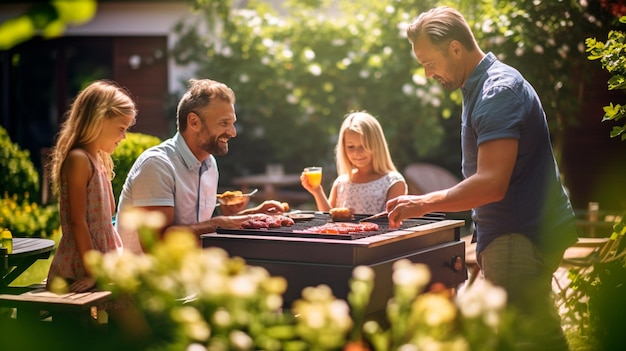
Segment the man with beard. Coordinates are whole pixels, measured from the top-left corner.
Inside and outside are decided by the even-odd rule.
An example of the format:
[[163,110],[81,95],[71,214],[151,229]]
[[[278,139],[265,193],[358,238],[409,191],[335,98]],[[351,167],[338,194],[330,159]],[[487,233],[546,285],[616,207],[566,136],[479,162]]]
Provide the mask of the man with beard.
[[454,187],[421,195],[406,195],[390,200],[387,204],[390,227],[396,229],[405,218],[419,217],[429,212],[455,212],[471,209],[475,228],[474,236],[477,243],[477,260],[484,278],[506,289],[509,306],[516,309],[515,332],[516,350],[567,350],[568,347],[552,297],[552,274],[556,269],[566,248],[577,241],[574,211],[560,180],[558,166],[555,160],[545,113],[538,95],[528,81],[515,69],[498,60],[493,53],[484,53],[479,47],[468,24],[459,12],[447,7],[438,7],[419,15],[408,27],[407,34],[416,59],[423,66],[425,77],[438,80],[448,91],[460,89],[463,99],[461,122],[462,170],[465,179]]
[[161,228],[161,234],[174,228],[190,230],[198,235],[213,232],[217,227],[230,228],[237,228],[254,213],[280,213],[283,209],[281,203],[274,201],[267,201],[252,209],[243,210],[247,205],[247,201],[239,207],[231,208],[225,205],[222,209],[223,216],[212,217],[215,208],[219,173],[214,155],[227,155],[229,139],[236,136],[235,122],[236,116],[234,108],[235,94],[229,87],[222,83],[207,79],[190,79],[188,90],[180,100],[177,110],[177,124],[178,132],[171,138],[158,145],[144,151],[137,159],[129,172],[120,195],[116,225],[122,239],[125,249],[135,253],[143,252],[138,233],[132,224],[131,209],[137,209],[161,212],[164,216],[165,220]]

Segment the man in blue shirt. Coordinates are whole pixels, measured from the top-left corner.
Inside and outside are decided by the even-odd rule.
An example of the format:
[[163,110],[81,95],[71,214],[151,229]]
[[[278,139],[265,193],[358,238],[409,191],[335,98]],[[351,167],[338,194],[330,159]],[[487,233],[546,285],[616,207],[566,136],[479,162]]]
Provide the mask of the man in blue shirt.
[[418,62],[423,65],[427,78],[435,78],[448,90],[461,88],[463,99],[461,140],[463,157],[462,162],[463,181],[451,188],[418,196],[402,196],[387,202],[391,227],[398,227],[403,219],[420,216],[434,211],[451,212],[472,210],[477,246],[477,260],[485,278],[507,290],[509,304],[520,316],[517,325],[519,348],[538,350],[567,350],[568,346],[563,334],[552,297],[551,278],[559,263],[565,249],[577,240],[574,214],[569,200],[561,183],[559,171],[554,157],[544,110],[534,89],[517,70],[497,60],[492,53],[483,53],[478,46],[468,24],[458,11],[443,6],[423,13],[414,20],[406,32]]

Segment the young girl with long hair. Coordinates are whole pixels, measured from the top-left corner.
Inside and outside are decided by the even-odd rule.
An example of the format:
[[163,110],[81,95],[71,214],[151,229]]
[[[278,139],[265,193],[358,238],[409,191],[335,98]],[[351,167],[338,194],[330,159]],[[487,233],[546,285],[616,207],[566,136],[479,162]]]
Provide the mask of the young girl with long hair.
[[49,288],[56,278],[63,278],[69,285],[69,291],[82,292],[94,287],[95,283],[84,261],[85,254],[92,249],[103,252],[122,251],[122,242],[112,223],[112,217],[115,212],[115,202],[111,183],[114,173],[111,155],[121,140],[125,139],[128,128],[134,124],[137,111],[134,103],[128,92],[117,84],[110,81],[100,80],[92,83],[79,93],[68,112],[67,119],[62,126],[52,153],[50,162],[53,191],[59,198],[59,207],[62,235],[48,274],[47,284]]
[[362,111],[349,113],[345,118],[341,126],[335,151],[338,176],[333,183],[328,199],[322,186],[311,186],[304,171],[301,177],[302,186],[314,196],[319,211],[328,211],[332,208],[345,207],[359,214],[371,214],[384,211],[388,200],[407,193],[407,185],[405,179],[397,170],[392,160],[384,134],[383,130],[377,119],[367,112]]

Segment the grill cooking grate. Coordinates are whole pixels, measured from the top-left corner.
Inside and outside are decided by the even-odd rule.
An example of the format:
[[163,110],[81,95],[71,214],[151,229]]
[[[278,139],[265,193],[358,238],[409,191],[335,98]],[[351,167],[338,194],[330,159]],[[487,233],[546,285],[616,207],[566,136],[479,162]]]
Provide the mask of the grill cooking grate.
[[[316,226],[321,226],[331,221],[328,213],[315,212],[315,217],[308,219],[301,219],[295,220],[295,225],[287,227],[260,229],[237,229],[217,228],[215,233],[221,234],[259,235],[270,236],[282,236],[308,238],[340,239],[343,240],[354,240],[386,233],[388,232],[388,222],[387,218],[381,218],[370,221],[379,225],[379,231],[359,232],[344,234],[324,234],[293,232],[304,230]],[[402,225],[398,230],[433,223],[445,219],[445,214],[437,213],[432,213],[423,217],[404,220]],[[357,214],[354,221],[370,216],[366,214],[362,215]]]

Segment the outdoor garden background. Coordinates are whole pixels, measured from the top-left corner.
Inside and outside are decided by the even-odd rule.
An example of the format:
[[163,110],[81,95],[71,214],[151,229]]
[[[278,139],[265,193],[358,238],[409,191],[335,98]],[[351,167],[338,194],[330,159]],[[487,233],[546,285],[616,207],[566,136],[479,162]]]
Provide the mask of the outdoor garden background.
[[[577,205],[602,198],[601,204],[613,210],[624,211],[626,195],[623,175],[626,168],[621,105],[624,67],[621,49],[624,37],[616,37],[617,48],[597,52],[599,61],[587,58],[596,43],[585,42],[591,38],[606,42],[610,31],[625,28],[617,20],[626,10],[620,1],[377,1],[283,1],[278,9],[262,1],[251,1],[234,9],[232,1],[189,1],[196,14],[195,20],[182,22],[173,29],[181,36],[168,56],[181,64],[194,63],[196,77],[207,77],[226,82],[237,94],[238,137],[232,140],[229,154],[219,158],[221,187],[230,187],[229,179],[238,175],[262,172],[267,163],[283,163],[287,172],[297,172],[305,166],[318,163],[331,171],[334,167],[333,149],[342,117],[349,111],[364,109],[378,117],[384,128],[394,160],[400,169],[413,162],[433,162],[459,174],[460,155],[459,136],[460,92],[446,93],[437,83],[425,80],[422,69],[413,58],[403,30],[415,15],[436,5],[452,5],[466,15],[484,51],[492,51],[502,60],[519,69],[537,90],[544,104],[565,184],[586,166],[577,162],[576,153],[566,148],[572,135],[579,137],[601,125],[610,146],[596,156],[608,160],[598,172],[597,183],[587,188],[585,194],[571,194]],[[39,236],[59,239],[57,204],[41,204],[42,171],[35,152],[23,149],[0,127],[0,191],[4,195],[0,207],[0,227],[8,228],[16,236]],[[0,50],[6,52],[35,36],[54,37],[63,34],[63,25],[79,25],[91,19],[97,11],[96,3],[83,1],[33,6],[22,18],[0,24]],[[601,328],[586,323],[568,335],[577,350],[610,349],[616,321],[596,321]],[[116,150],[117,172],[114,187],[117,195],[131,162],[143,148],[158,142],[159,138],[136,131]],[[42,262],[15,284],[41,283],[50,262]],[[586,289],[624,309],[618,293],[607,298],[592,281]],[[605,271],[613,272],[614,287],[623,285],[624,269],[622,261]],[[178,97],[185,89],[185,81],[180,81],[180,91],[167,98],[172,117]],[[2,55],[2,67],[20,67],[20,58]],[[189,326],[189,320],[170,315],[172,326]],[[83,86],[93,79],[108,78],[93,72],[77,85]],[[582,304],[581,317],[593,321],[588,304]],[[340,332],[339,341],[328,349],[340,348],[343,340]],[[173,268],[159,273],[166,277],[177,271]],[[615,228],[615,234],[623,235],[623,223]],[[32,27],[23,25],[28,18],[36,19]],[[200,339],[186,336],[185,341]],[[464,335],[462,328],[454,332]]]

